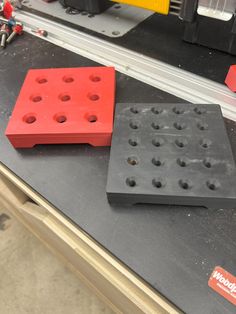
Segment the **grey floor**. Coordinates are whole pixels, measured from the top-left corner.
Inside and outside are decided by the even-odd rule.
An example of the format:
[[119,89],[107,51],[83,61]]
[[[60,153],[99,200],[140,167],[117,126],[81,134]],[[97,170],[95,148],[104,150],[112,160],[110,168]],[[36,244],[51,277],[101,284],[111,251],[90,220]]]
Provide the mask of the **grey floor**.
[[0,314],[24,314],[28,313],[33,314],[52,314],[102,313],[109,314],[114,313],[104,304],[78,279],[76,275],[72,272],[36,238],[0,205]]

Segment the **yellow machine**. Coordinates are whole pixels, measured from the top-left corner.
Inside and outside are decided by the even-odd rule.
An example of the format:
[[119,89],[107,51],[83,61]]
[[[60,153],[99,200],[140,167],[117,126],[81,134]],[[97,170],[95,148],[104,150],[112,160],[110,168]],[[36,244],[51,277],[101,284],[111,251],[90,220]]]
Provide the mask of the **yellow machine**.
[[[152,10],[159,13],[167,15],[169,12],[170,4],[170,0],[119,0],[119,3],[123,3],[136,6],[147,9]],[[114,2],[115,2],[115,0],[111,0]],[[178,3],[178,1],[175,2]]]
[[82,11],[86,11],[91,14],[98,14],[103,12],[112,6],[112,2],[130,5],[135,6],[165,15],[174,15],[178,17],[183,25],[183,35],[182,37],[184,41],[198,44],[230,53],[236,56],[236,0],[58,0],[65,6],[70,6]]

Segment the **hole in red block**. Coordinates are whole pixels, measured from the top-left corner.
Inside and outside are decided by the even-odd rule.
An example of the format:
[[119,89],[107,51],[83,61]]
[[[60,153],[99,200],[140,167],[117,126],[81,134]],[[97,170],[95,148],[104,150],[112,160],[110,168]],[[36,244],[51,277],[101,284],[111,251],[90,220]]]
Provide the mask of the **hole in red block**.
[[36,81],[40,84],[44,84],[48,82],[48,80],[44,77],[40,77],[36,78]]
[[74,82],[74,78],[70,76],[65,76],[64,75],[63,80],[65,83],[70,83]]
[[32,124],[32,123],[36,122],[36,116],[33,114],[28,114],[23,117],[23,121],[28,124]]
[[87,119],[90,123],[94,123],[98,120],[96,115],[89,115],[87,118]]
[[94,82],[100,82],[101,81],[101,77],[97,75],[91,75],[90,78],[91,81]]
[[30,100],[34,102],[38,102],[42,101],[42,97],[39,95],[32,95],[30,98]]
[[89,95],[88,93],[88,98],[92,101],[98,101],[100,99],[99,95],[90,93]]
[[70,95],[66,94],[65,92],[64,94],[60,94],[59,97],[60,100],[64,102],[69,101],[71,99]]
[[64,123],[68,120],[67,119],[66,115],[62,114],[56,114],[54,117],[55,121],[59,123]]

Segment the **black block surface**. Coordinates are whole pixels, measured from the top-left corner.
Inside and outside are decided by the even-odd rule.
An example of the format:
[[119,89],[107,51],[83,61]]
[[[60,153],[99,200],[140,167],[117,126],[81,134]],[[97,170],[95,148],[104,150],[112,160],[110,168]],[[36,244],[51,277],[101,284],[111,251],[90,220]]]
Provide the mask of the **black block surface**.
[[168,104],[118,104],[116,108],[115,122],[110,159],[107,189],[108,201],[116,203],[147,203],[204,206],[210,208],[234,208],[236,204],[236,170],[230,144],[227,135],[220,107],[216,105]]

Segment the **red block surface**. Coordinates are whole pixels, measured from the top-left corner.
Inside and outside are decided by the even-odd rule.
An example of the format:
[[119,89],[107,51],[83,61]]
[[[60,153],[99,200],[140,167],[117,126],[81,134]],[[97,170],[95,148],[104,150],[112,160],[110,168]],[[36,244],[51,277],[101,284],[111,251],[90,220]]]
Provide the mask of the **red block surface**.
[[229,89],[233,91],[234,92],[236,92],[236,65],[231,65],[225,80],[226,85],[230,88]]
[[30,70],[27,75],[19,95],[14,109],[5,133],[12,144],[15,148],[32,147],[37,144],[87,143],[96,146],[109,146],[111,142],[111,137],[113,129],[113,120],[115,96],[115,70],[111,67],[97,67],[91,68],[86,68],[45,69],[35,70]]

